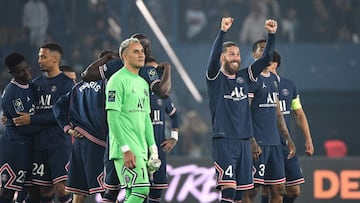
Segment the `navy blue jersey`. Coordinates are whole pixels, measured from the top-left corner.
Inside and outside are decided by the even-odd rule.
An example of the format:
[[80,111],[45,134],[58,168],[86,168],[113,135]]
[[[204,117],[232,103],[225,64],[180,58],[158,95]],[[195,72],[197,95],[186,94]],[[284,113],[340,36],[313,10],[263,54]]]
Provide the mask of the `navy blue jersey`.
[[83,134],[86,138],[95,143],[105,147],[106,136],[108,132],[106,121],[105,104],[105,86],[106,80],[86,82],[82,81],[75,85],[70,92],[60,98],[53,109],[54,114],[60,127],[64,132],[71,127]]
[[[124,66],[123,61],[122,63],[121,59],[114,59],[107,62],[107,63],[102,66],[101,65],[99,70],[102,78],[103,79],[109,79],[113,74]],[[153,85],[158,82],[160,82],[160,78],[155,68],[151,66],[143,66],[139,71],[139,75],[146,80],[150,87],[151,90],[153,86]]]
[[35,78],[33,82],[34,86],[35,108],[36,114],[31,117],[32,124],[39,124],[46,125],[48,128],[42,131],[39,135],[35,137],[34,144],[35,149],[46,149],[59,147],[71,145],[71,137],[65,134],[62,129],[58,127],[56,120],[52,111],[52,109],[58,99],[63,95],[70,91],[74,83],[72,80],[62,73],[61,73],[56,76],[52,78],[48,78],[43,75]]
[[33,135],[43,129],[41,126],[32,125],[22,126],[15,126],[12,119],[21,115],[16,114],[19,112],[28,113],[32,115],[35,111],[33,92],[30,84],[24,85],[18,84],[13,78],[10,83],[6,86],[2,95],[2,103],[3,114],[7,119],[5,130],[5,134],[11,136],[13,139],[17,136],[26,136]]
[[274,35],[269,33],[269,39],[264,51],[264,57],[255,62],[248,68],[240,70],[234,77],[230,77],[224,74],[221,70],[220,59],[225,32],[220,30],[216,39],[213,45],[207,69],[206,79],[207,81],[207,86],[212,123],[212,137],[218,137],[237,138],[244,139],[253,137],[253,129],[251,120],[251,116],[248,98],[248,87],[268,64],[270,60],[269,53],[273,51],[274,39]]
[[151,96],[151,118],[154,130],[155,140],[156,138],[156,143],[162,142],[165,138],[165,114],[167,114],[172,120],[171,128],[178,128],[178,126],[177,119],[172,119],[176,117],[176,109],[173,103],[172,102],[170,97],[166,98],[168,99],[163,99],[154,93],[152,93]]
[[251,108],[252,117],[254,129],[254,134],[258,144],[263,145],[280,145],[280,136],[278,131],[277,120],[277,114],[278,88],[278,82],[277,77],[274,73],[269,73],[269,75],[265,75],[261,74],[257,79],[256,83],[251,84],[249,91],[249,97],[253,97]]
[[[279,77],[279,100],[281,112],[282,112],[288,128],[288,130],[290,126],[290,122],[292,107],[292,101],[297,98],[299,98],[299,93],[297,88],[292,80],[281,77]],[[281,136],[281,141],[282,143],[286,143],[285,137]]]

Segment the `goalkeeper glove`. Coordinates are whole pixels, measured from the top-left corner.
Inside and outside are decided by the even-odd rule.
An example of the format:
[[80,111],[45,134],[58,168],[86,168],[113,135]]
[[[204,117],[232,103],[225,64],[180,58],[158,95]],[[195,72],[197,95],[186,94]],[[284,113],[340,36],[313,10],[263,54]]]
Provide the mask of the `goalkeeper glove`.
[[150,156],[148,162],[147,161],[148,171],[150,175],[151,175],[157,171],[160,168],[161,164],[161,160],[159,159],[157,146],[155,145],[153,145],[149,147]]

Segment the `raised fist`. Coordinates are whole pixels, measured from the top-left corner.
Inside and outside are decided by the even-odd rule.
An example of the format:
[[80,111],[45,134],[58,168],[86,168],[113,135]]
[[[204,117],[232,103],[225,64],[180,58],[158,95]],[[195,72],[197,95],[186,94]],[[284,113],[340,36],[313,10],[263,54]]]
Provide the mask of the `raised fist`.
[[231,27],[234,20],[234,18],[228,17],[224,17],[223,19],[222,17],[221,26],[221,30],[225,32],[227,32],[230,27]]
[[265,26],[264,26],[266,30],[270,33],[276,33],[277,29],[277,21],[270,19],[269,19],[265,21]]

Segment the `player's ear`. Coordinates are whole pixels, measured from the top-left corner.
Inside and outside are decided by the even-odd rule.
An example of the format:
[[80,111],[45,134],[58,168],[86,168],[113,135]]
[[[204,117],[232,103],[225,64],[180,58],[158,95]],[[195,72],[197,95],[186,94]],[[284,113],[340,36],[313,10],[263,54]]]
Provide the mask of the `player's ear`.
[[224,61],[225,56],[223,52],[220,56],[220,62],[223,63]]

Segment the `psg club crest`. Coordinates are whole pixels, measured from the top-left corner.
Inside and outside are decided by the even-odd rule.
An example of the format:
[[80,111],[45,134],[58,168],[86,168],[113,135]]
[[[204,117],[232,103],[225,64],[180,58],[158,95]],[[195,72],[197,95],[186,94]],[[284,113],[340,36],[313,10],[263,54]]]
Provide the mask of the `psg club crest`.
[[289,90],[285,88],[286,89],[282,89],[281,92],[281,94],[284,96],[288,96],[289,94]]
[[239,76],[236,80],[237,83],[239,84],[243,84],[244,82],[244,78],[240,77]]

